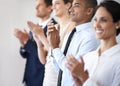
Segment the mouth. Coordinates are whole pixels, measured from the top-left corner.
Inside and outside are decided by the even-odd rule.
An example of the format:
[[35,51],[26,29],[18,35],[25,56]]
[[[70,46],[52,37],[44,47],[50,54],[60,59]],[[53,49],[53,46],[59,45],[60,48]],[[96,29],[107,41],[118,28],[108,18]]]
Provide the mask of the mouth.
[[70,12],[70,16],[75,16],[75,14],[71,13]]
[[96,31],[94,31],[98,34],[100,34],[104,31],[101,29],[96,29]]

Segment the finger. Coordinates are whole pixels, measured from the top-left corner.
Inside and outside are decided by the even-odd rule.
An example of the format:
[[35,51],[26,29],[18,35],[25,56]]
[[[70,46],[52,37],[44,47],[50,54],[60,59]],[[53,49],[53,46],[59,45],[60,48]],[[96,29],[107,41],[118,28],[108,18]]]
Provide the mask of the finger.
[[78,60],[80,63],[84,63],[83,57],[80,55],[78,59]]
[[33,22],[29,21],[28,20],[27,24],[30,29],[31,29],[32,31],[35,26],[35,24]]
[[48,25],[51,25],[53,22],[53,20],[52,20],[48,22]]
[[74,64],[71,59],[72,57],[72,55],[67,55],[67,57],[66,61],[69,66],[74,66]]
[[80,58],[80,62],[84,67],[84,61],[82,57]]
[[22,31],[17,28],[15,28],[14,31],[14,35],[16,35],[20,33]]
[[57,31],[59,32],[60,30],[60,25],[58,24],[56,24],[54,25]]
[[66,59],[69,63],[71,56],[71,55],[69,53],[66,57],[68,58]]
[[48,30],[48,33],[50,33],[54,31],[54,29],[52,28]]
[[24,28],[23,32],[24,30],[24,33],[28,34],[25,28]]
[[49,33],[47,34],[54,32],[52,31],[56,31],[55,30],[53,26],[52,26],[48,27],[47,33]]
[[67,61],[65,65],[71,72],[72,68],[72,65],[68,62]]
[[72,54],[70,56],[69,54],[69,59],[72,63],[76,63],[77,60],[75,58]]
[[55,29],[55,26],[53,25],[49,25],[48,27],[47,25],[47,30],[51,29]]

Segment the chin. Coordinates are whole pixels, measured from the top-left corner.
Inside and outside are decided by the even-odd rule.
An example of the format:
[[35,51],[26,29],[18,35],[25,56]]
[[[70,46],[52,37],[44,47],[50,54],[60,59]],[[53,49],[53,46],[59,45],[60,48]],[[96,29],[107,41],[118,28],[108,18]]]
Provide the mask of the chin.
[[36,16],[39,17],[39,14],[36,13]]
[[97,39],[102,39],[102,37],[100,36],[96,36]]

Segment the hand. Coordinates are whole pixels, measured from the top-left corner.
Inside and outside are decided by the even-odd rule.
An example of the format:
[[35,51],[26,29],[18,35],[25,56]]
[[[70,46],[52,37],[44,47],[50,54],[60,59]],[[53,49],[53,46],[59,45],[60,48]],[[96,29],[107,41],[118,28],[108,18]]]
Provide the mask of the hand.
[[84,62],[82,58],[83,57],[80,57],[81,61],[82,62],[80,62],[73,57],[72,55],[68,55],[67,57],[66,66],[74,77],[78,77],[83,84],[84,82],[88,77],[88,73],[84,71]]
[[77,86],[82,86],[82,83],[79,78],[74,76],[73,74],[72,76],[74,81],[76,85]]
[[30,38],[29,35],[25,29],[23,31],[17,28],[14,29],[14,34],[16,37],[16,39],[17,37],[20,42],[22,47],[23,46],[24,46],[29,39]]
[[48,25],[47,36],[49,43],[52,49],[60,47],[59,46],[60,39],[59,32],[56,28],[53,23],[49,23]]
[[37,24],[32,23],[34,22],[28,21],[27,24],[32,33],[38,38],[40,38],[44,36],[45,36],[44,33],[43,29],[42,28],[42,27]]
[[49,46],[48,41],[41,26],[40,26],[37,24],[32,23],[32,22],[29,21],[27,22],[28,26],[33,34],[33,36],[36,42],[39,44],[39,42],[43,43],[41,44],[44,45],[45,49],[48,50],[49,50]]

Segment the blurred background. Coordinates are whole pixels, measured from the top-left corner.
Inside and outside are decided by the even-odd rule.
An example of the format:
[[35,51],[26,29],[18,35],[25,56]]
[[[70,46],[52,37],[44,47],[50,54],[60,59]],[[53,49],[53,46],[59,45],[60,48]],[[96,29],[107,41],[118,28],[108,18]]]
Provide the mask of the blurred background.
[[[25,29],[29,30],[27,27],[26,23],[29,19],[30,20],[36,23],[37,23],[38,19],[35,15],[35,1],[37,0],[0,0],[0,86],[23,86],[22,82],[24,71],[25,63],[25,59],[22,59],[19,53],[19,47],[20,45],[17,39],[14,37],[13,32],[14,28],[18,27],[24,29],[22,28],[27,28]],[[99,3],[102,0],[98,0]],[[118,1],[120,2],[120,0],[115,0]]]
[[37,0],[0,0],[0,86],[23,86],[22,83],[23,76],[24,72],[25,63],[25,59],[21,58],[21,56],[19,54],[19,47],[20,45],[17,39],[14,37],[13,32],[14,28],[18,27],[24,29],[22,28],[26,28],[28,30],[26,23],[29,19],[30,20],[34,22],[38,21],[35,15],[35,1]]

